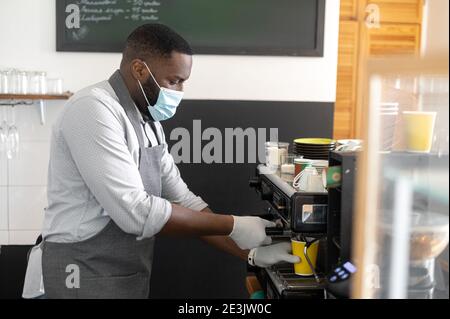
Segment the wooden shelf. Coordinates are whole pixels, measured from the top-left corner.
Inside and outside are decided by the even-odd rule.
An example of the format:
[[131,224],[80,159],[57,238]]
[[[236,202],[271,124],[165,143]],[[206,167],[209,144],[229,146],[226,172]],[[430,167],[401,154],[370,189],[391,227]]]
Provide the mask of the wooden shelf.
[[0,94],[0,100],[66,100],[70,98],[70,97],[74,94],[70,92],[66,92],[60,95],[47,95],[25,94],[27,95],[19,94]]
[[45,94],[47,95],[25,94],[0,94],[0,106],[8,106],[13,107],[19,105],[33,105],[37,102],[39,108],[40,116],[40,121],[43,126],[45,122],[45,101],[54,100],[67,100],[74,94],[70,92],[66,92],[60,95]]

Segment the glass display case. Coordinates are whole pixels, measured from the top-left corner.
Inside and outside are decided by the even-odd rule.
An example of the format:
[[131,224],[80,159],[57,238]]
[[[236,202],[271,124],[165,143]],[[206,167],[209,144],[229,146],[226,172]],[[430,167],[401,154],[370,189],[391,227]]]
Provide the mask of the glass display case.
[[447,57],[387,59],[370,61],[368,65],[362,112],[365,147],[358,160],[359,171],[356,182],[353,254],[358,271],[352,282],[352,298],[421,298],[448,298],[449,183],[449,86]]

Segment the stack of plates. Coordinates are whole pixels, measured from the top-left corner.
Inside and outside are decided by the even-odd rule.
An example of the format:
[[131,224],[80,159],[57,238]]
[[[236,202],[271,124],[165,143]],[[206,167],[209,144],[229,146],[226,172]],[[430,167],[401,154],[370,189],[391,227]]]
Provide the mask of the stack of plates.
[[303,138],[294,140],[294,151],[297,155],[302,156],[307,159],[323,160],[327,160],[329,156],[329,152],[334,150],[336,147],[336,141],[331,139],[317,138]]

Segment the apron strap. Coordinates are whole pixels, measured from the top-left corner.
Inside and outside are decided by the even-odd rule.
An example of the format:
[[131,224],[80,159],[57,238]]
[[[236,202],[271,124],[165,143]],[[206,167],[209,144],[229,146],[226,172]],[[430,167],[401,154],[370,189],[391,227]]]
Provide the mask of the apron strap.
[[130,120],[131,124],[132,124],[137,136],[139,144],[139,148],[141,149],[145,147],[144,139],[142,135],[142,129],[140,125],[141,122],[139,114],[137,110],[134,102],[131,97],[119,70],[117,70],[110,78],[108,81],[112,87],[116,94],[122,107],[124,108],[126,114]]

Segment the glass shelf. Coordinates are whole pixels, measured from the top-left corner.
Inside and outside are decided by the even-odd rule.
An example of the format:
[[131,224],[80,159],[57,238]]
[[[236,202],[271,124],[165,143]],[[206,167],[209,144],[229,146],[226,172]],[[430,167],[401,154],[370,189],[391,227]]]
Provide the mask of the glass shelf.
[[[449,216],[449,96],[448,57],[409,58],[388,58],[369,61],[365,76],[362,109],[365,147],[359,159],[355,198],[356,208],[353,242],[353,255],[359,270],[352,284],[352,298],[390,298],[391,299],[418,298],[429,299],[448,294],[448,281],[442,280],[440,262],[436,262],[440,255],[448,249]],[[448,264],[448,253],[443,262]]]

